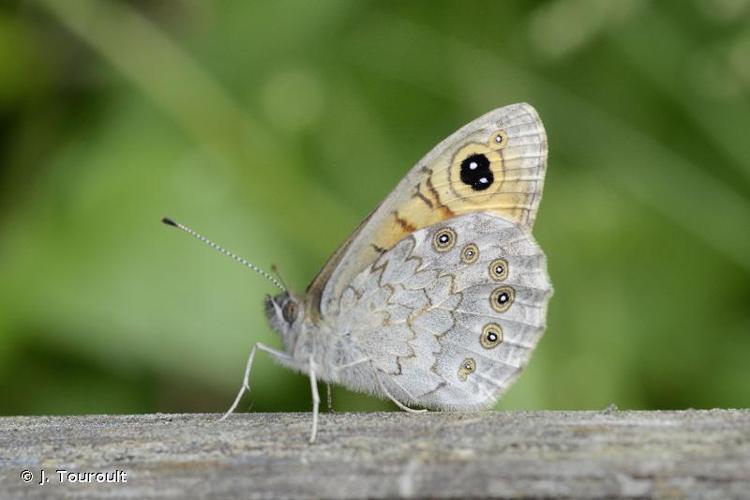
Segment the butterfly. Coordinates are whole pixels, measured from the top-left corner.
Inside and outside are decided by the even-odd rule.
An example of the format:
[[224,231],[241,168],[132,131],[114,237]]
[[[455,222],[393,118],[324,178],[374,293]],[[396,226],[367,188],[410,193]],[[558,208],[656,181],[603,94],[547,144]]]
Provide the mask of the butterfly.
[[545,255],[531,234],[542,195],[548,151],[545,129],[534,107],[521,102],[494,110],[463,126],[425,155],[334,253],[302,294],[293,293],[264,271],[168,218],[163,221],[181,228],[266,276],[283,290],[279,295],[266,297],[265,312],[270,325],[281,336],[283,350],[258,343],[252,348],[239,394],[225,416],[233,412],[249,385],[250,372],[256,352],[265,351],[284,367],[309,375],[313,399],[313,420],[310,442],[317,438],[319,401],[318,380],[388,399],[405,411],[485,409],[493,405],[522,372],[545,329],[547,305],[552,293]]

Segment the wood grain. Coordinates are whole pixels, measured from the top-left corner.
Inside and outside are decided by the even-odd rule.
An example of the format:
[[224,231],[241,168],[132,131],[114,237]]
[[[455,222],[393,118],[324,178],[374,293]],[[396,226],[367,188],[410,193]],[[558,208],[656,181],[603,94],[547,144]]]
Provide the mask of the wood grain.
[[[240,414],[218,423],[218,415],[163,415],[55,417],[0,417],[0,498],[176,498],[367,497],[599,497],[639,498],[648,497],[750,498],[750,410],[678,411],[674,412],[508,412],[407,414],[403,413],[335,413],[322,415],[318,444],[308,445],[310,414]],[[55,469],[82,472],[126,471],[127,484],[59,484]],[[30,484],[22,481],[19,474],[27,468],[35,475]],[[43,486],[36,484],[42,467],[51,481]]]

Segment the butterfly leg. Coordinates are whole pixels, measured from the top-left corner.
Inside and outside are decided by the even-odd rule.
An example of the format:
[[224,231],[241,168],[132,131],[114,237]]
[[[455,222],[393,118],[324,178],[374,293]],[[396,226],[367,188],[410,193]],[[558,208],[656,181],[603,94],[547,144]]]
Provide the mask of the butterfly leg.
[[233,403],[229,409],[219,420],[222,421],[226,419],[237,407],[244,393],[250,391],[249,378],[252,366],[256,352],[258,349],[268,353],[281,360],[293,361],[293,358],[282,352],[277,351],[261,343],[256,343],[252,348],[246,364],[242,385]]
[[402,410],[411,413],[424,413],[428,411],[425,409],[414,409],[406,406],[399,401],[393,396],[392,396],[383,383],[378,373],[379,369],[374,369],[375,377],[380,388],[387,397]]
[[327,382],[326,384],[327,394],[327,408],[328,412],[333,412],[332,397],[332,388],[331,384]]
[[313,403],[313,421],[311,434],[309,442],[314,444],[317,434],[318,418],[320,401],[315,373],[315,364],[313,358],[309,357],[309,375],[311,387]]
[[413,409],[404,405],[389,393],[378,374],[379,370],[374,367],[370,358],[363,358],[350,363],[334,367],[335,370],[337,371],[353,367],[365,363],[369,363],[375,375],[375,377],[380,388],[386,396],[390,399],[402,410],[412,413],[423,413],[427,411],[426,409]]

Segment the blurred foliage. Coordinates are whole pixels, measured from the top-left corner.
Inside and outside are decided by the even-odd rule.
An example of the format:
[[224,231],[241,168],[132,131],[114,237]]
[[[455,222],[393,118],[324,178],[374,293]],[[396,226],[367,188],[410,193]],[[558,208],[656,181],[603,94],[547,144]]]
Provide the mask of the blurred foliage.
[[[538,108],[550,136],[550,159],[545,193],[535,234],[547,252],[556,293],[550,307],[549,328],[526,372],[500,403],[500,408],[665,408],[750,406],[750,67],[750,3],[746,0],[600,1],[576,0],[482,2],[198,1],[29,0],[3,3],[0,11],[0,414],[223,411],[238,387],[250,345],[257,341],[279,345],[263,318],[261,300],[273,287],[234,263],[158,223],[168,213],[266,268],[275,262],[293,288],[301,291],[333,250],[426,151],[462,124],[495,107],[525,100]],[[262,410],[306,410],[311,406],[307,380],[259,356],[252,376],[253,392],[241,407]],[[391,405],[337,388],[333,390],[337,410],[387,408]]]

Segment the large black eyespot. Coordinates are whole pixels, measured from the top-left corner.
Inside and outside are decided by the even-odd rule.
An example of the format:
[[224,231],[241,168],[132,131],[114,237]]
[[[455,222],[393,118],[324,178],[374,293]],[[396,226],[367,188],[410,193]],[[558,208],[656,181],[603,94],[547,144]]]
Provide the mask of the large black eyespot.
[[490,187],[494,181],[494,176],[490,168],[490,160],[483,154],[474,154],[461,161],[461,167],[460,178],[463,183],[470,186],[474,191],[481,191]]
[[290,300],[284,306],[282,312],[284,319],[290,324],[294,322],[297,318],[298,313],[298,309],[297,305],[294,301]]

